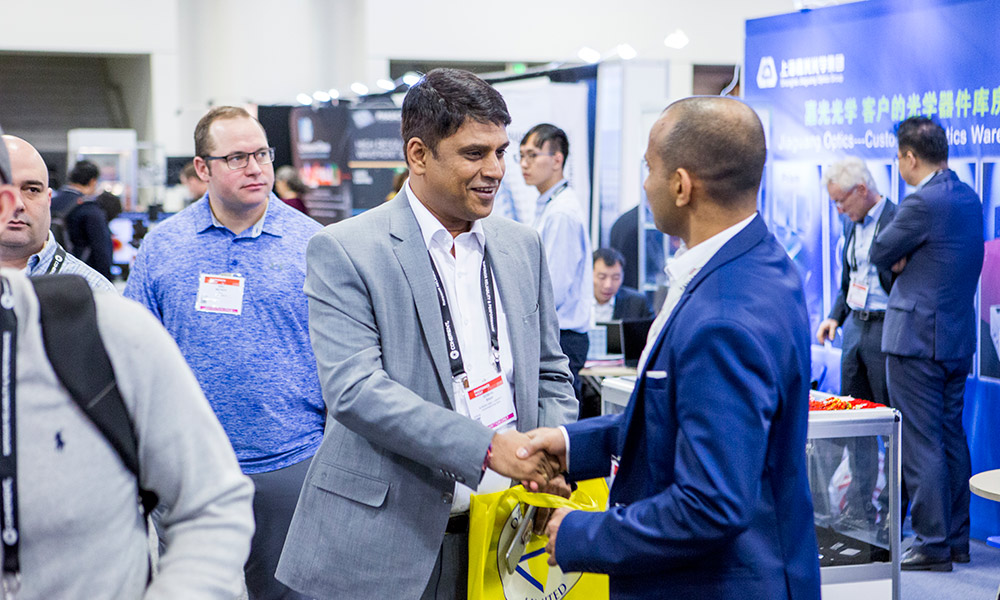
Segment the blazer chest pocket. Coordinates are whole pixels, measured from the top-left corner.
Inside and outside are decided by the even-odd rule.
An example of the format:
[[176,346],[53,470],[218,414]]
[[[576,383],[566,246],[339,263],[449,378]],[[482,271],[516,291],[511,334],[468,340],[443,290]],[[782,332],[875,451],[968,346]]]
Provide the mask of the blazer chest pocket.
[[317,462],[314,470],[310,479],[310,483],[323,490],[362,504],[376,508],[381,506],[385,503],[390,483],[356,473],[328,463]]

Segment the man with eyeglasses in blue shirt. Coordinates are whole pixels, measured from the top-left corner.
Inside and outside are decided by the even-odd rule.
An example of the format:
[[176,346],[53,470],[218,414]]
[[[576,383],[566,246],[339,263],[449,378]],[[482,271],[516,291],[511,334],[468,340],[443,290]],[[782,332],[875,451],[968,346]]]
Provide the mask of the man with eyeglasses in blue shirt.
[[559,323],[561,348],[569,359],[577,398],[581,399],[581,381],[579,373],[585,362],[589,347],[588,332],[590,328],[593,283],[591,249],[583,207],[564,174],[565,162],[569,154],[569,144],[567,134],[555,125],[543,123],[534,126],[526,133],[520,144],[519,161],[525,183],[535,187],[539,193],[533,225],[542,240],[551,277],[555,304]]
[[308,463],[321,442],[325,421],[325,410],[309,336],[307,299],[303,292],[306,244],[320,225],[273,196],[273,153],[261,124],[241,107],[218,107],[209,111],[195,127],[195,168],[209,188],[206,196],[152,230],[142,243],[124,293],[147,306],[175,338],[228,435],[244,471],[255,483],[254,514],[257,526],[245,571],[250,600],[303,598],[274,579],[275,569]]

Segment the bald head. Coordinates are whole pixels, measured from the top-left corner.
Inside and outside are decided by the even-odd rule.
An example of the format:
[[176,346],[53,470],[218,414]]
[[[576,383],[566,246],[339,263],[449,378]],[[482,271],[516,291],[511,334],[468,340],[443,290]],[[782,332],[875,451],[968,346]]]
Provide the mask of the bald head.
[[682,99],[667,107],[657,124],[660,135],[655,137],[656,151],[669,172],[681,168],[690,173],[707,198],[719,205],[732,208],[755,204],[766,156],[765,138],[761,123],[755,112],[743,102],[729,97],[704,96]]
[[[17,192],[12,183],[11,166],[5,143],[0,143],[0,233],[4,230],[6,223],[13,211],[16,203]],[[2,129],[0,129],[0,141],[2,141]]]
[[6,222],[6,227],[0,234],[0,264],[7,267],[24,268],[30,256],[41,251],[47,241],[50,224],[50,208],[51,192],[49,188],[48,171],[43,159],[34,147],[23,139],[5,134],[2,138],[10,159],[12,181],[17,191],[13,214]]
[[16,136],[4,134],[2,138],[10,159],[12,176],[16,182],[18,178],[16,174],[20,167],[29,171],[34,172],[43,177],[40,181],[48,188],[48,170],[40,153],[29,143],[25,140]]

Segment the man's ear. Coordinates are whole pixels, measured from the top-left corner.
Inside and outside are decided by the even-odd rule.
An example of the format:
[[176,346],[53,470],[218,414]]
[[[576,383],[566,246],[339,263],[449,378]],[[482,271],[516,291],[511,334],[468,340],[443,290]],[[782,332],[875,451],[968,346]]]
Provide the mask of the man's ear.
[[915,155],[911,150],[907,150],[898,161],[902,164],[905,164],[912,169],[915,165],[916,159]]
[[197,174],[200,179],[205,182],[208,182],[210,174],[210,167],[207,161],[205,161],[200,155],[193,158],[193,164]]
[[413,137],[408,140],[405,149],[405,155],[411,174],[421,176],[427,171],[427,162],[432,151],[419,137]]
[[672,177],[671,183],[674,187],[676,198],[675,202],[677,207],[685,206],[690,203],[692,190],[694,185],[691,175],[685,168],[678,168]]
[[559,170],[563,170],[565,166],[565,155],[561,152],[556,151],[553,156],[555,168]]
[[8,222],[13,215],[17,201],[16,193],[18,193],[15,187],[9,184],[2,184],[0,187],[0,232],[5,230]]

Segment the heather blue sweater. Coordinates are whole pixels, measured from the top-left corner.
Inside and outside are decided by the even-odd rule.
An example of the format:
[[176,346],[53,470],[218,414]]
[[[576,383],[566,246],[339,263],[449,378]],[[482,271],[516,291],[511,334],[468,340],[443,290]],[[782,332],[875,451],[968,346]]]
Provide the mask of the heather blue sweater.
[[[125,296],[146,305],[175,339],[229,437],[244,472],[249,474],[273,471],[312,457],[322,438],[326,414],[309,337],[307,299],[303,292],[306,242],[321,226],[272,195],[264,219],[237,236],[214,219],[206,197],[155,227],[143,241],[125,289]],[[195,311],[200,274],[228,274],[241,274],[246,279],[241,316]]]

